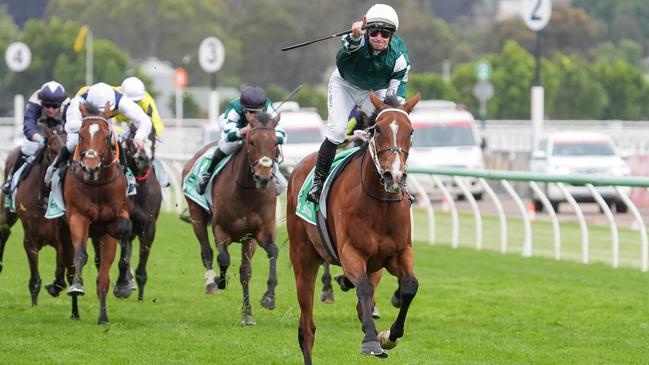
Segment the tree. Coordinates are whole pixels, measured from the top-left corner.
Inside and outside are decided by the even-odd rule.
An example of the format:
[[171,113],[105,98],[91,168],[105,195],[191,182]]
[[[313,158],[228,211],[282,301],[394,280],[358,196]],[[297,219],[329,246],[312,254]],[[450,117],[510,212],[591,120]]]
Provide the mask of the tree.
[[592,72],[592,69],[585,59],[581,58],[573,58],[563,55],[559,55],[554,58],[553,63],[557,69],[557,77],[553,78],[559,81],[556,88],[554,98],[546,101],[547,109],[552,111],[548,114],[551,119],[599,119],[609,104],[607,92],[601,84],[597,82]]
[[452,84],[445,82],[440,74],[434,73],[413,73],[409,75],[408,86],[408,98],[420,91],[422,99],[441,99],[455,101],[460,99],[459,93]]
[[634,67],[628,63],[622,60],[616,60],[612,61],[604,60],[599,60],[592,66],[594,79],[598,81],[608,93],[609,103],[605,109],[601,117],[604,119],[619,119],[630,120],[647,119],[649,116],[649,85],[640,69]]

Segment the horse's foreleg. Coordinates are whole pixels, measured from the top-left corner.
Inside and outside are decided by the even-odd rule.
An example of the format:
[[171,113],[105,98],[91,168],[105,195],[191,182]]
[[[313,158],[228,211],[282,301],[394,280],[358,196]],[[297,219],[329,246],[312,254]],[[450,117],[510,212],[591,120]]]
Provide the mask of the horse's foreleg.
[[194,233],[199,242],[201,249],[201,260],[206,271],[205,274],[205,280],[206,280],[204,289],[206,294],[214,294],[218,292],[218,288],[216,282],[215,283],[216,274],[213,269],[213,251],[210,245],[207,229],[207,224],[209,221],[209,215],[198,205],[190,201],[188,201],[189,214],[191,218],[191,222]]
[[41,278],[38,269],[38,257],[39,251],[35,244],[33,239],[29,235],[29,229],[25,227],[26,235],[23,241],[24,247],[27,257],[29,263],[30,271],[30,277],[28,285],[28,288],[31,295],[31,301],[33,306],[37,305],[37,301],[38,295],[40,291],[41,285]]
[[324,304],[330,304],[334,302],[334,297],[333,288],[331,284],[331,280],[332,278],[330,272],[330,265],[325,262],[322,264],[323,272],[321,279],[323,286],[322,293],[320,299]]
[[156,229],[156,223],[154,218],[144,224],[144,229],[142,234],[139,238],[140,244],[140,252],[138,266],[136,272],[136,278],[138,286],[138,300],[143,300],[144,288],[148,279],[147,274],[146,267],[150,253],[153,241],[154,241]]
[[108,290],[110,282],[109,272],[115,257],[117,244],[115,239],[106,234],[102,240],[101,253],[102,260],[101,260],[99,272],[97,280],[97,293],[100,303],[100,311],[98,320],[98,324],[104,324],[108,323],[107,308],[106,303]]
[[131,294],[131,288],[129,279],[130,269],[130,260],[132,248],[132,243],[130,239],[126,239],[125,242],[120,244],[120,258],[118,263],[119,273],[117,281],[113,291],[114,295],[119,298],[128,298]]
[[255,325],[256,323],[252,315],[252,311],[249,299],[249,285],[252,273],[251,264],[252,257],[254,254],[255,249],[254,240],[250,239],[242,242],[241,254],[242,252],[240,271],[240,281],[243,293],[242,316],[240,324],[243,326],[248,325]]
[[269,261],[269,274],[267,282],[267,290],[264,294],[260,302],[264,308],[271,310],[275,308],[275,289],[277,285],[277,280],[276,267],[279,250],[274,241],[274,237],[270,234],[265,240],[259,242],[266,242],[261,246],[267,253]]
[[398,315],[395,321],[392,325],[389,331],[382,331],[379,336],[382,346],[387,349],[396,346],[397,340],[403,336],[404,332],[404,327],[408,309],[418,290],[418,281],[414,275],[413,266],[412,250],[409,245],[398,259],[392,261],[388,264],[387,268],[391,273],[399,278],[399,288],[401,301]]
[[83,268],[87,262],[88,257],[86,249],[88,234],[89,222],[87,218],[79,214],[75,214],[69,210],[68,215],[68,219],[70,230],[70,235],[74,251],[73,262],[75,273],[71,284],[67,291],[68,295],[85,295],[85,290],[83,283],[82,274]]
[[[59,232],[59,244],[61,248],[61,259],[62,263],[65,268],[65,274],[68,284],[72,285],[75,276],[74,259],[74,248],[71,241],[70,232],[67,225],[59,221],[58,233]],[[71,298],[71,319],[79,319],[78,300],[77,296],[73,295]]]
[[346,254],[341,257],[341,263],[345,272],[345,276],[353,283],[356,288],[356,292],[358,299],[357,310],[361,324],[361,328],[365,335],[360,348],[361,353],[365,355],[373,355],[379,357],[386,357],[387,353],[382,349],[378,341],[376,328],[372,315],[374,304],[374,286],[370,280],[366,273],[366,262],[364,257],[350,250]]

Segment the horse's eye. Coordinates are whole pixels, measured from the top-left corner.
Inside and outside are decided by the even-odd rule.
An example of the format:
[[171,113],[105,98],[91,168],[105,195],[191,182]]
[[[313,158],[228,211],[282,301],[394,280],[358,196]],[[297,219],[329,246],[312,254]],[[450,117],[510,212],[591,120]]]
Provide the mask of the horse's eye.
[[251,146],[254,146],[255,144],[253,140],[250,140],[249,142]]

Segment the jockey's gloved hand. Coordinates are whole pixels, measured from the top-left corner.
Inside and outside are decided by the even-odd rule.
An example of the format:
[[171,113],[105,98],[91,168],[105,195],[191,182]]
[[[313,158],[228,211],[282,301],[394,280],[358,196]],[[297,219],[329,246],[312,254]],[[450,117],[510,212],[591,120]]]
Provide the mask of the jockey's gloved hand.
[[136,149],[140,149],[145,147],[144,141],[142,139],[138,138],[134,138],[133,140],[133,144]]

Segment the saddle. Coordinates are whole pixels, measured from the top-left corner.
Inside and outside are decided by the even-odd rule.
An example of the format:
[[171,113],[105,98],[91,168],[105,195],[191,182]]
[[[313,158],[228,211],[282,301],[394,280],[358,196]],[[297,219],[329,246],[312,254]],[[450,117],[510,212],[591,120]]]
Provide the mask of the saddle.
[[[205,151],[194,163],[191,169],[183,180],[183,194],[209,212],[211,212],[212,205],[211,194],[199,194],[196,190],[196,186],[201,177],[206,171],[211,161],[211,158],[217,146],[215,146]],[[206,192],[210,192],[216,177],[233,155],[234,153],[222,159],[216,167],[214,172],[206,188]]]

